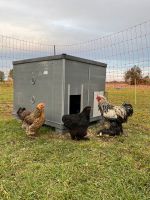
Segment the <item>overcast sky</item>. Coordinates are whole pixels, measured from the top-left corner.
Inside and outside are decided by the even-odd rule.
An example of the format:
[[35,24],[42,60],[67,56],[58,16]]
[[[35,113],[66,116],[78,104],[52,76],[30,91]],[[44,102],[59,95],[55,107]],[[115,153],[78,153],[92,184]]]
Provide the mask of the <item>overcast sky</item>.
[[48,40],[50,44],[63,44],[74,43],[78,42],[92,39],[108,34],[119,31],[143,22],[149,20],[150,20],[150,0],[82,0],[17,0],[0,0],[0,34],[9,35],[25,39],[44,41]]

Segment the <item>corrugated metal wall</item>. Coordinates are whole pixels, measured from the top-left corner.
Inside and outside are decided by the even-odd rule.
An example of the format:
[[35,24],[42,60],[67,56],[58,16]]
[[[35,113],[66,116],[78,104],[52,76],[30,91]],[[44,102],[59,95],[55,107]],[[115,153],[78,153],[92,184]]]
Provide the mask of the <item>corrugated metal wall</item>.
[[[82,110],[85,106],[89,105],[93,108],[94,96],[94,91],[104,91],[105,89],[106,65],[102,64],[101,68],[100,64],[92,61],[90,62],[79,58],[75,58],[70,56],[66,57],[63,55],[61,56],[44,58],[40,58],[29,60],[17,62],[14,66],[14,109],[15,113],[20,106],[26,107],[28,109],[34,109],[36,105],[40,102],[44,102],[46,105],[46,124],[48,124],[60,128],[62,123],[62,115],[66,114],[70,114],[70,95],[81,95],[81,99],[79,101],[80,106],[78,109]],[[93,112],[91,112],[91,117],[93,117]]]
[[[94,90],[95,91],[105,91],[105,83],[106,73],[106,69],[107,68],[80,62],[76,61],[74,61],[66,60],[65,83],[65,89],[66,87],[65,94],[65,113],[68,113],[68,103],[69,105],[68,99],[69,101],[68,95],[77,95],[81,94],[82,95],[81,100],[81,111],[85,106],[89,105],[93,107]],[[69,85],[70,92],[68,89],[68,83]]]
[[[69,104],[68,99],[69,101],[68,94],[68,83],[70,86],[70,95],[81,95],[81,94],[83,90],[83,102],[81,106],[81,111],[83,106],[88,105],[88,79],[89,73],[88,64],[75,61],[66,60],[65,77],[65,109],[65,113],[68,113],[68,106]],[[81,99],[82,101],[82,96]]]
[[[62,81],[63,83],[62,74],[63,76],[62,60],[56,60],[52,61],[45,61],[37,62],[22,64],[15,65],[14,70],[14,106],[15,110],[17,110],[19,106],[24,106],[29,109],[33,109],[37,103],[42,102],[46,103],[47,107],[46,108],[46,119],[47,119],[53,122],[57,122],[57,123],[61,122],[62,102]],[[31,102],[35,100],[35,102]]]

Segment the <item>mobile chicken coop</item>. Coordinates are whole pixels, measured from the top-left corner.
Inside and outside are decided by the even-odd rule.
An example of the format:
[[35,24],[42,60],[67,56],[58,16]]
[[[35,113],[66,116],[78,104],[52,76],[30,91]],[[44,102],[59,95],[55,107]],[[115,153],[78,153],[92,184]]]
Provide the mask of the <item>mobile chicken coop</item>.
[[64,54],[61,55],[43,57],[31,59],[22,60],[13,62],[14,76],[14,113],[15,115],[19,107],[24,107],[30,110],[35,108],[35,105],[40,102],[44,102],[46,105],[45,111],[46,113],[46,120],[45,124],[49,125],[58,129],[63,129],[62,116],[65,114],[79,113],[85,106],[89,105],[92,107],[91,114],[91,121],[98,120],[100,114],[99,113],[97,105],[96,98],[97,93],[104,93],[105,89],[106,67],[108,66],[105,64],[100,62],[89,60]]

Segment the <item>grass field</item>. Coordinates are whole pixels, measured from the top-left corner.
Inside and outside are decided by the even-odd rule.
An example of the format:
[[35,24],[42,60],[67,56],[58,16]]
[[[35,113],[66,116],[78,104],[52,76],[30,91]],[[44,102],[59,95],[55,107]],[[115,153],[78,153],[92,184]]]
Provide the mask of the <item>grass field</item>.
[[[86,200],[90,199],[99,200],[146,200],[150,199],[150,88],[137,88],[137,102],[134,115],[127,124],[124,124],[124,129],[128,136],[123,136],[112,138],[97,138],[95,134],[99,124],[91,126],[88,131],[90,139],[89,141],[71,141],[68,134],[62,135],[54,133],[53,130],[47,127],[42,127],[37,138],[33,140],[26,137],[25,133],[21,128],[21,123],[10,116],[9,113],[11,109],[12,95],[12,87],[2,85],[0,89],[0,159],[0,199],[23,200],[55,200],[59,199],[66,200]],[[117,89],[110,87],[108,89],[108,96],[111,101],[117,104],[121,103],[124,99],[128,99],[134,104],[134,88]],[[2,103],[5,103],[4,108]]]

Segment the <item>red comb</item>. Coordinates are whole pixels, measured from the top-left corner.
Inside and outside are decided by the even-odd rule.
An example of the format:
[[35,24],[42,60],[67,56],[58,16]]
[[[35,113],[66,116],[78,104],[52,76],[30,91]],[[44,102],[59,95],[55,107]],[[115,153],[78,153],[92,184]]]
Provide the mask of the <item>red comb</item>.
[[96,97],[97,101],[100,101],[102,99],[100,98],[102,97],[98,96]]

